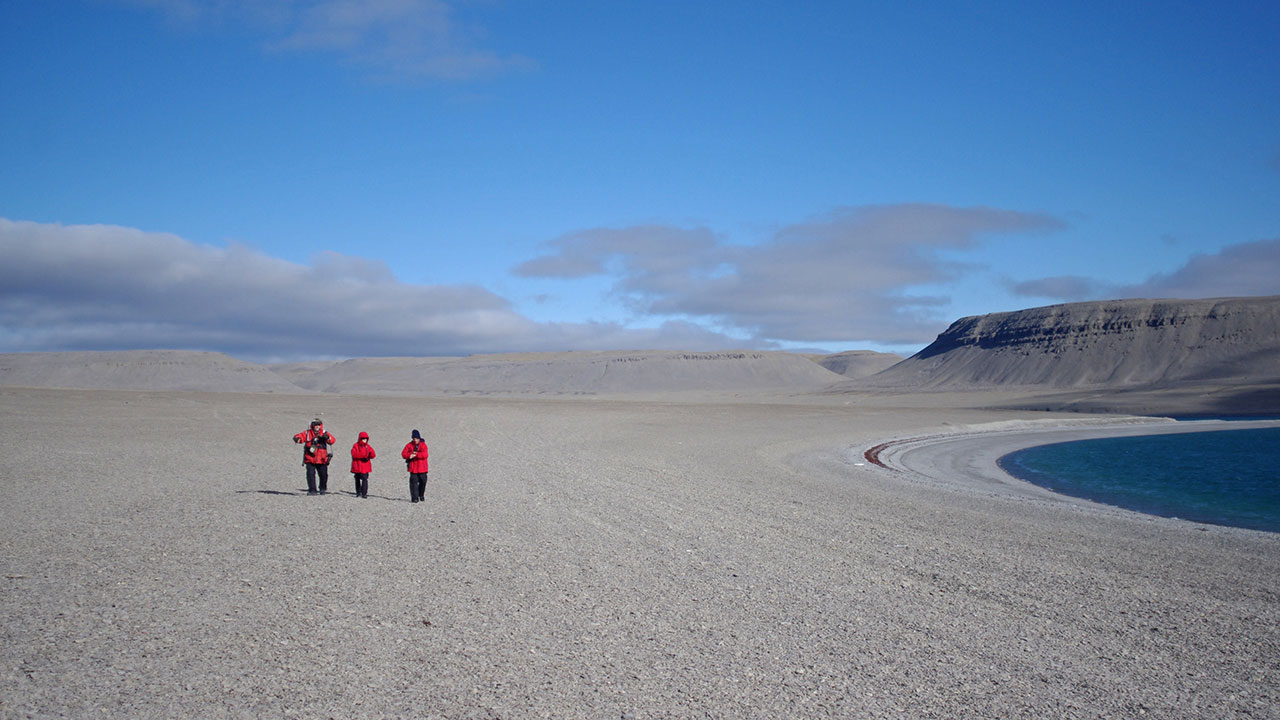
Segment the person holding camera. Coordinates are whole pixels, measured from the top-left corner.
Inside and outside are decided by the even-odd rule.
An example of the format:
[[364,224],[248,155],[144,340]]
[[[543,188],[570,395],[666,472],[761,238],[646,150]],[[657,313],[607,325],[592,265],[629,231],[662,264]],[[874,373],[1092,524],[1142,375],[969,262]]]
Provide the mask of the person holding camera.
[[321,420],[317,418],[312,421],[308,430],[297,434],[293,438],[295,443],[304,445],[303,463],[306,468],[308,495],[317,495],[317,476],[319,479],[318,494],[327,494],[327,470],[331,455],[328,448],[337,442],[334,436],[326,431]]
[[351,470],[354,476],[355,488],[356,495],[361,498],[368,498],[368,480],[372,467],[372,461],[376,456],[376,452],[369,442],[369,436],[367,432],[361,431],[356,442],[351,449],[351,455],[352,459]]
[[424,501],[425,489],[428,476],[428,447],[422,440],[419,430],[415,429],[412,432],[412,440],[402,449],[402,457],[405,461],[409,475],[409,486],[412,503]]

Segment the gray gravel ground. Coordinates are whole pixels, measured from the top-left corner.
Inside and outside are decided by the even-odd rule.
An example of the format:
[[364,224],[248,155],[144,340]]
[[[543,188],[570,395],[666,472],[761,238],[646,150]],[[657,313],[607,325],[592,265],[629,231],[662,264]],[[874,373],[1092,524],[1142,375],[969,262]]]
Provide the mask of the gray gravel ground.
[[[891,396],[781,402],[361,398],[0,388],[3,574],[0,578],[0,717],[222,717],[633,718],[1280,717],[1280,536],[1154,518],[1017,493],[956,477],[953,485],[862,465],[856,447],[948,423],[974,423],[1036,416],[941,407],[948,397],[900,403]],[[335,463],[329,496],[307,497],[298,448],[289,439],[319,413],[344,449],[365,429],[378,452],[367,500],[355,498],[346,466]],[[417,427],[433,450],[427,503],[411,505],[399,450]]]

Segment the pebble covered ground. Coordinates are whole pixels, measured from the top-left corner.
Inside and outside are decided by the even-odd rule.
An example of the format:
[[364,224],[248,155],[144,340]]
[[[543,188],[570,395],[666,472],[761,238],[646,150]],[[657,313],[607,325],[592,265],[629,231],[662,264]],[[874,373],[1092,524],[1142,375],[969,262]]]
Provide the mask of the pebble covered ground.
[[[1280,542],[1274,534],[1209,527],[1000,491],[956,477],[954,486],[864,464],[855,448],[922,429],[1036,415],[899,404],[888,396],[788,402],[457,398],[450,399],[212,393],[45,390],[0,388],[3,502],[0,508],[0,717],[597,718],[1280,717]],[[363,429],[378,450],[368,499],[356,498],[346,464],[335,462],[327,496],[307,496],[299,448],[289,439],[318,414],[338,438],[341,456]],[[416,427],[431,446],[432,468],[426,503],[411,504],[400,449]]]

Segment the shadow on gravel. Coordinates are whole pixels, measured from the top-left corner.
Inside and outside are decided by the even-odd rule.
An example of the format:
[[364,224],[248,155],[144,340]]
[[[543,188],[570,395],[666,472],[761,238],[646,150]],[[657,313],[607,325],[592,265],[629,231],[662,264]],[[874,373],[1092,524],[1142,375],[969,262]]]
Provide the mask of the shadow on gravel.
[[[368,499],[376,499],[395,502],[410,502],[409,498],[378,495],[372,493],[368,495]],[[334,491],[330,490],[329,494],[334,495],[340,495],[351,498],[357,498],[356,492],[348,491]],[[264,492],[268,491],[260,491]]]
[[[263,489],[257,490],[236,490],[235,493],[240,494],[247,494],[251,493],[260,494],[286,496],[304,497],[308,494],[305,490],[291,491],[283,491]],[[377,499],[395,502],[410,502],[409,499],[398,497],[392,497],[370,494],[368,498],[373,499]],[[349,498],[357,498],[356,493],[349,491],[331,491],[326,494],[338,496],[338,495]]]

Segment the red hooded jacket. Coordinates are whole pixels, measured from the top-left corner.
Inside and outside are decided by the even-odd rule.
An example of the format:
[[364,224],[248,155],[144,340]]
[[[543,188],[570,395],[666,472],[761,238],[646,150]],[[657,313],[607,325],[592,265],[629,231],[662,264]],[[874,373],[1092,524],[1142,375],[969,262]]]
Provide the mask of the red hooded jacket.
[[304,443],[304,453],[303,462],[309,464],[328,464],[330,457],[328,447],[336,443],[334,436],[326,432],[322,424],[320,424],[294,436],[295,443]]
[[[408,472],[413,473],[424,473],[428,472],[428,459],[429,455],[427,443],[418,440],[415,448],[415,441],[408,442],[402,451],[402,458],[406,460],[408,464]],[[410,455],[416,452],[416,457],[410,460]]]
[[351,468],[351,473],[367,473],[371,472],[372,466],[372,461],[376,456],[376,451],[367,441],[369,437],[368,433],[363,431],[359,433],[358,440],[352,447],[351,452],[352,461]]

